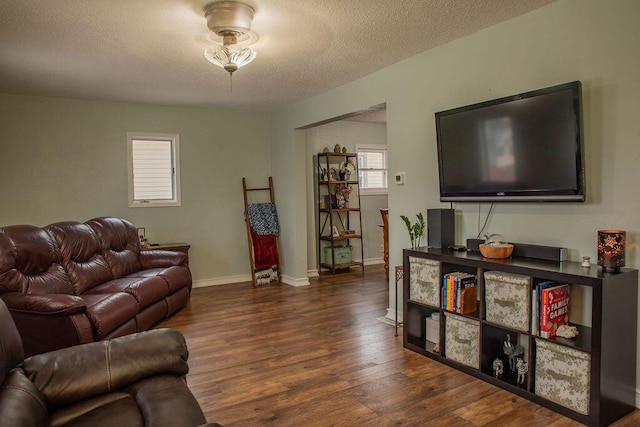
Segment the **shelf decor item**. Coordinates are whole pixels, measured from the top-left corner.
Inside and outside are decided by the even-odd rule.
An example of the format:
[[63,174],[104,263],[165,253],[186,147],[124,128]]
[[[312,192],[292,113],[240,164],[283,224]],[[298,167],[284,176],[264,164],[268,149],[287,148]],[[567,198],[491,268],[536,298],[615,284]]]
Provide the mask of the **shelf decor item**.
[[498,358],[495,358],[492,365],[493,369],[493,373],[495,378],[502,378],[502,376],[504,372],[504,364],[502,360]]
[[319,164],[318,166],[318,176],[320,181],[323,181],[327,179],[327,169],[322,167]]
[[518,358],[516,363],[517,377],[517,382],[520,386],[524,385],[526,379],[526,375],[528,371],[528,363],[523,360],[522,358]]
[[481,253],[485,258],[500,259],[505,258],[509,258],[513,252],[514,248],[513,244],[505,243],[503,236],[499,234],[493,234],[491,235],[485,235],[486,239],[484,244],[479,244],[479,249]]
[[352,189],[350,184],[345,184],[339,183],[341,184],[336,184],[333,188],[337,202],[337,207],[341,209],[348,208],[349,199]]
[[140,227],[142,228],[137,228],[137,232],[139,239],[141,248],[146,248],[150,246],[150,244],[147,238],[146,237],[146,231],[144,227]]
[[411,242],[411,248],[414,249],[420,247],[420,242],[423,235],[424,234],[425,224],[424,218],[421,212],[416,215],[418,219],[415,224],[411,224],[411,223],[407,216],[401,215],[401,218],[404,222],[407,228]]
[[342,163],[340,165],[338,173],[339,179],[342,181],[349,181],[351,177],[353,171],[355,171],[355,165],[353,159],[347,158],[344,159],[346,160]]
[[602,266],[604,272],[617,273],[625,264],[625,256],[626,232],[622,230],[598,230],[598,257],[597,264]]

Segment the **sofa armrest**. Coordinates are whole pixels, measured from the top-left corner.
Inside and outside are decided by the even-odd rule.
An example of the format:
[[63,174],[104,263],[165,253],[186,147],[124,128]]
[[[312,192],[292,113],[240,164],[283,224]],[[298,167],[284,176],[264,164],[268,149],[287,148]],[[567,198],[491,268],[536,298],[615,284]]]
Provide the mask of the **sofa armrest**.
[[168,375],[185,376],[188,371],[188,353],[185,340],[181,333],[171,329],[156,329],[98,342],[76,346],[33,356],[25,360],[23,368],[27,376],[46,397],[51,408],[58,408],[70,403],[126,387],[144,378],[159,375]]
[[39,295],[14,292],[0,294],[0,297],[11,311],[39,315],[67,316],[72,314],[85,312],[86,305],[83,299],[75,295],[61,294],[47,294]]
[[162,268],[174,266],[181,266],[186,265],[187,259],[187,255],[183,252],[163,250],[145,250],[140,252],[140,262],[143,269],[158,268]]
[[0,294],[1,298],[9,309],[21,337],[25,355],[28,356],[75,345],[94,341],[93,328],[86,314],[86,304],[83,299],[75,295],[59,294],[51,294],[39,295],[11,292]]

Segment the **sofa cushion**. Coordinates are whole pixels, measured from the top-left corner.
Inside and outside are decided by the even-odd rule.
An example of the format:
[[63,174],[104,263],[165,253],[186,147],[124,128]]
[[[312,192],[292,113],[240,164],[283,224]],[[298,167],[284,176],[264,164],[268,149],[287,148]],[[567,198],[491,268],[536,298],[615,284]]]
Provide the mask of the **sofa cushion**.
[[[144,414],[145,425],[184,426],[196,426],[204,424],[206,420],[202,414],[198,404],[184,380],[180,377],[167,375],[158,375],[139,381],[126,389],[132,394],[140,407],[140,411]],[[171,405],[163,404],[171,401]]]
[[24,359],[24,355],[22,343],[18,330],[14,327],[6,327],[6,325],[11,325],[13,322],[9,311],[3,307],[0,310],[0,348],[2,351],[0,359],[0,385],[4,382],[6,373],[19,364]]
[[168,301],[166,298],[151,305],[147,307],[137,314],[135,319],[136,329],[138,332],[145,331],[152,328],[152,326],[168,316]]
[[190,289],[192,283],[191,274],[189,268],[185,266],[173,266],[165,268],[155,268],[138,271],[127,276],[128,277],[155,277],[155,276],[163,278],[166,282],[169,292],[172,293],[182,288],[186,287]]
[[74,287],[77,296],[97,285],[112,279],[113,275],[107,262],[102,255],[102,248],[97,236],[91,227],[82,223],[70,221],[51,224],[44,228],[54,237],[62,255],[62,264]]
[[134,398],[129,394],[124,392],[111,392],[113,393],[104,394],[94,398],[83,400],[55,411],[51,415],[51,426],[93,427],[106,426],[144,426],[145,424],[139,407]]
[[17,368],[8,372],[3,382],[0,382],[0,412],[1,416],[0,423],[3,426],[49,426],[49,415],[45,397],[25,375],[23,371]]
[[184,381],[179,377],[167,375],[160,375],[141,380],[123,391],[116,391],[74,403],[55,411],[51,415],[51,426],[91,427],[112,426],[192,426],[203,425],[206,421],[198,404]]
[[138,332],[136,320],[137,319],[133,318],[122,324],[110,332],[105,336],[105,339],[112,339],[132,334]]
[[85,301],[87,308],[86,313],[94,328],[94,333],[97,340],[103,340],[113,330],[122,324],[134,318],[139,311],[139,306],[136,300],[132,295],[122,292],[111,294],[84,294],[80,296]]
[[0,292],[16,292],[36,294],[54,293],[74,295],[74,288],[61,263],[61,255],[53,237],[42,228],[28,225],[16,225],[0,228],[0,280]]
[[105,283],[96,286],[87,292],[87,294],[106,294],[120,292],[125,292],[135,297],[141,309],[165,298],[169,293],[169,289],[166,280],[160,277],[153,276],[151,277],[127,277],[111,280]]
[[132,223],[123,219],[107,217],[95,218],[86,222],[95,232],[100,242],[103,254],[110,268],[114,278],[119,278],[140,270],[141,266],[139,259],[140,247],[136,229]]
[[190,290],[187,288],[181,288],[167,297],[166,301],[168,306],[167,317],[175,313],[187,304],[190,294]]

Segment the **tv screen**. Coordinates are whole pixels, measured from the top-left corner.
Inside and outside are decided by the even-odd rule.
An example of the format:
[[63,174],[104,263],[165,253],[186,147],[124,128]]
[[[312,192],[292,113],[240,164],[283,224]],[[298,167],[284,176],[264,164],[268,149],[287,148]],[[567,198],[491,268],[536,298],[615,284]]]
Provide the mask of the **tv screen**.
[[585,201],[585,196],[582,128],[581,83],[578,81],[435,113],[441,201]]

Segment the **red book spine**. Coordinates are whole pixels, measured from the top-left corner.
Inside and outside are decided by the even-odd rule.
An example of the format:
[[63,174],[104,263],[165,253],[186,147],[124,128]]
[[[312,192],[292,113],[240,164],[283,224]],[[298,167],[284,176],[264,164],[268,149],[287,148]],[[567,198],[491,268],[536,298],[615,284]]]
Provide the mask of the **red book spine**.
[[570,286],[565,284],[545,289],[542,290],[541,305],[540,310],[541,314],[540,329],[540,335],[544,338],[551,338],[555,337],[558,326],[565,324],[569,324],[569,313],[570,291]]

